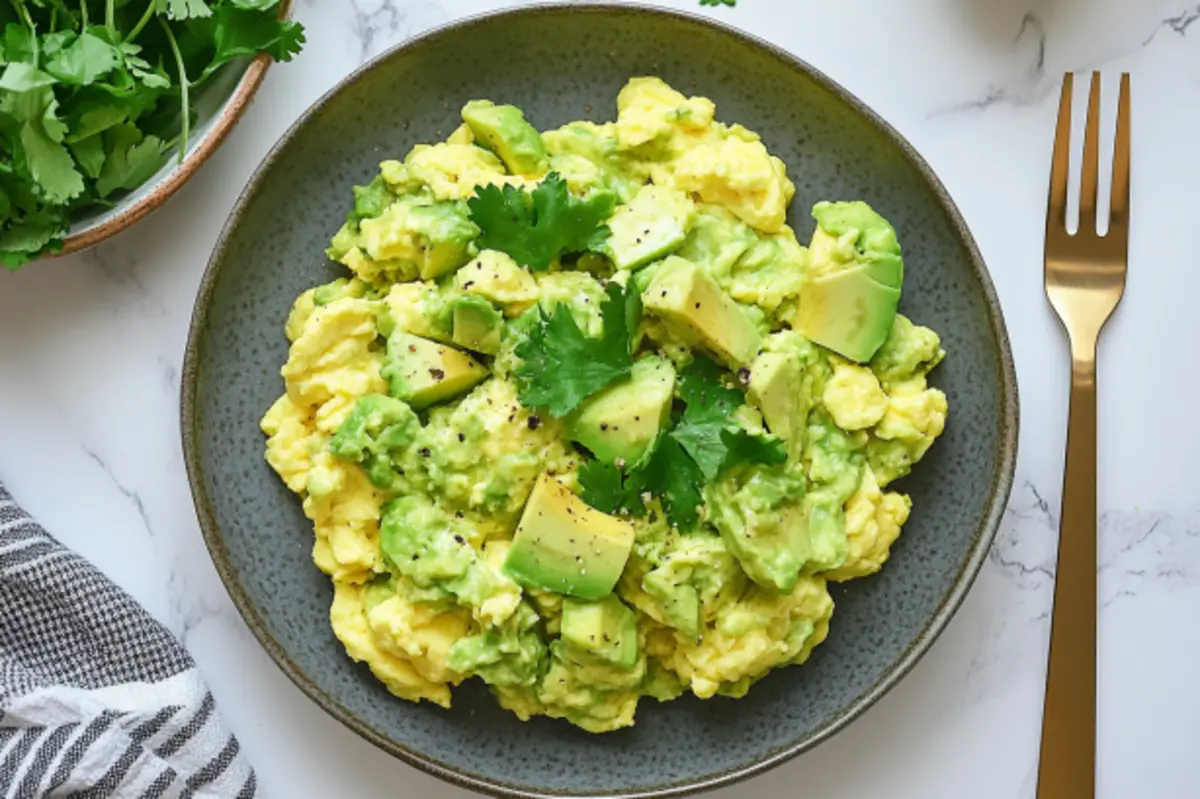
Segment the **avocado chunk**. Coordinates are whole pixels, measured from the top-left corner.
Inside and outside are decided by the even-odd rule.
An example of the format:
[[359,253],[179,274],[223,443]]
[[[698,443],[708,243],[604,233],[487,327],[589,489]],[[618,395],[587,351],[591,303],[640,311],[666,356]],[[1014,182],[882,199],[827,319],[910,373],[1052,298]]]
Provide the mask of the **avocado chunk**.
[[585,447],[602,461],[620,466],[639,462],[669,420],[676,376],[672,362],[657,356],[648,356],[633,364],[630,379],[609,387],[586,401],[568,425],[567,436]]
[[472,357],[456,349],[410,334],[398,331],[388,338],[386,359],[380,375],[389,382],[390,394],[418,410],[433,404],[462,394],[484,379],[489,371]]
[[631,524],[591,508],[561,483],[547,474],[542,474],[530,495],[504,564],[506,574],[521,585],[588,600],[598,600],[611,593],[625,566],[634,541],[634,528]]
[[749,363],[756,355],[762,342],[762,337],[755,325],[737,303],[718,287],[710,275],[694,263],[675,256],[669,256],[656,270],[642,297],[645,310],[663,319],[682,337],[698,341],[727,365],[735,369]]
[[389,205],[378,217],[361,220],[359,244],[373,261],[394,261],[414,264],[421,280],[431,280],[455,270],[470,260],[474,250],[473,240],[479,235],[479,229],[470,221],[466,205],[461,202],[442,202],[430,204],[426,201],[407,199]]
[[504,321],[502,315],[486,300],[477,296],[460,297],[454,302],[452,313],[452,341],[457,345],[473,351],[491,355],[498,354],[501,344]]
[[749,578],[764,589],[779,593],[790,593],[802,570],[812,558],[812,544],[804,517],[805,475],[791,464],[779,467],[752,467],[732,471],[717,482],[706,487],[704,494],[711,521]]
[[569,598],[564,600],[562,610],[561,629],[562,639],[576,649],[620,668],[634,668],[638,659],[638,635],[636,614],[615,595],[611,594],[598,601],[587,602]]
[[802,367],[799,359],[794,353],[767,351],[759,354],[749,366],[750,375],[747,393],[748,400],[761,411],[768,428],[772,434],[790,443],[803,435],[808,408],[802,384]]
[[605,250],[618,270],[630,270],[662,258],[680,247],[686,239],[695,215],[695,204],[685,193],[676,189],[651,185],[643,188],[629,203],[618,208],[607,224],[612,232],[605,245]]
[[900,298],[903,275],[901,250],[893,227],[865,203],[822,203],[814,206],[813,215],[818,223],[811,242],[808,280],[801,294],[795,317],[795,328],[812,340],[850,360],[861,363],[868,362],[890,334]]
[[535,304],[540,296],[538,284],[528,270],[520,266],[507,254],[493,250],[484,250],[454,276],[455,285],[464,292],[481,296],[502,309],[506,317],[512,318],[519,316]]
[[476,100],[467,103],[462,110],[462,117],[475,139],[496,154],[512,174],[534,177],[544,174],[548,166],[548,156],[541,137],[536,129],[526,121],[520,108],[510,105],[498,105],[486,100]]

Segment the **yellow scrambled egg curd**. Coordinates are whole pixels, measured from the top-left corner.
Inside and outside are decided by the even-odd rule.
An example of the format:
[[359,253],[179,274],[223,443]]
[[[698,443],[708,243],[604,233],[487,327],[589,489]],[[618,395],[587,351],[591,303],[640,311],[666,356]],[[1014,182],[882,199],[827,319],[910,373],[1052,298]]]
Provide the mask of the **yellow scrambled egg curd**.
[[334,581],[334,601],[330,613],[332,629],[352,659],[366,664],[377,678],[395,695],[410,701],[428,700],[444,707],[450,707],[451,696],[451,683],[432,681],[423,676],[414,664],[413,659],[402,650],[391,650],[380,647],[368,616],[364,601],[366,589],[363,585]]
[[848,557],[842,567],[823,573],[827,579],[839,581],[868,576],[878,571],[888,559],[891,546],[899,537],[903,524],[907,521],[912,505],[909,496],[893,492],[882,492],[872,470],[868,467],[864,470],[861,486],[845,505],[845,521],[849,547]]

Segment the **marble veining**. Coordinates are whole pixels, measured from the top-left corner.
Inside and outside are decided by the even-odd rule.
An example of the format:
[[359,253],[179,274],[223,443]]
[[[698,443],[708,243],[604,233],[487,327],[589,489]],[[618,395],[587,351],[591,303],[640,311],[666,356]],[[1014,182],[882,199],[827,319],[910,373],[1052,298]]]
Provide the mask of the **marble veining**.
[[[1190,303],[1200,285],[1178,233],[1192,224],[1200,163],[1188,158],[1200,120],[1200,5],[1172,0],[1036,0],[1013,4],[971,0],[907,0],[903,3],[740,0],[737,7],[700,8],[693,0],[671,0],[657,4],[713,15],[790,49],[862,97],[912,141],[946,183],[977,237],[1000,294],[1017,358],[1022,400],[1021,452],[1017,480],[997,541],[966,603],[933,649],[893,692],[831,742],[761,777],[713,796],[788,797],[804,791],[834,799],[883,795],[956,799],[968,783],[981,797],[1032,799],[1055,561],[1067,393],[1066,343],[1041,294],[1041,243],[1049,151],[1060,75],[1067,70],[1132,71],[1135,115],[1133,226],[1129,291],[1100,346],[1100,796],[1174,799],[1192,795],[1199,779],[1200,699],[1192,688],[1200,643],[1200,518],[1186,446],[1200,381],[1189,367],[1193,334],[1166,339],[1149,331],[1156,316],[1194,327]],[[308,703],[260,650],[227,597],[200,540],[178,447],[179,368],[195,289],[224,217],[257,162],[296,115],[344,75],[391,45],[452,19],[514,3],[503,0],[299,0],[296,14],[309,28],[309,47],[294,63],[272,70],[258,98],[226,144],[192,182],[151,218],[94,250],[0,276],[0,478],[51,531],[113,576],[181,637],[202,667],[232,729],[240,736],[267,796],[316,797],[394,793],[438,799],[468,796],[380,753]],[[854,19],[853,47],[839,34]]]

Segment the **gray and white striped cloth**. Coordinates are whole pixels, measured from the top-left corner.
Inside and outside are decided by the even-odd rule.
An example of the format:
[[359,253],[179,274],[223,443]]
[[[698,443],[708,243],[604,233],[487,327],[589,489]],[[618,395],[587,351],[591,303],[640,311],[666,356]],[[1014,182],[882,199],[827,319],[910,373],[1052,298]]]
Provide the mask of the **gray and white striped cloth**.
[[257,795],[255,775],[239,751],[239,744],[224,727],[192,659],[168,631],[97,569],[53,539],[16,504],[0,483],[0,795],[6,799],[73,797],[78,799],[215,797],[244,799]]

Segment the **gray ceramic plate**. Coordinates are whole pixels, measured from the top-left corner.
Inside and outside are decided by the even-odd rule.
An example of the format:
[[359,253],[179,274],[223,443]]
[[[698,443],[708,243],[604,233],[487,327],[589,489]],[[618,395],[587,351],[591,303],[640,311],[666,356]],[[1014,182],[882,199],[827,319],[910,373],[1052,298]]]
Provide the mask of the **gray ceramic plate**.
[[[221,576],[249,625],[283,670],[328,712],[383,749],[443,777],[473,788],[513,796],[660,796],[695,793],[764,770],[828,738],[876,700],[927,650],[962,600],[986,554],[1011,487],[1017,430],[1016,385],[1007,336],[991,282],[962,218],[929,168],[892,129],[832,81],[782,51],[705,19],[638,7],[572,4],[536,7],[471,19],[433,32],[379,57],[332,91],[301,118],[262,164],[235,208],[202,281],[186,356],[182,422],[186,460],[204,535]],[[837,589],[832,633],[806,666],[774,672],[740,700],[643,702],[635,729],[597,737],[545,718],[524,724],[497,706],[479,683],[462,686],[451,711],[399,701],[345,654],[329,628],[330,582],[310,561],[311,531],[298,503],[265,464],[258,420],[282,389],[279,372],[288,348],[281,329],[292,301],[302,290],[341,274],[322,253],[349,208],[351,185],[369,182],[380,160],[450,133],[465,100],[482,97],[519,104],[542,129],[580,118],[611,119],[617,91],[631,75],[658,74],[680,89],[714,98],[720,119],[744,123],[786,161],[798,191],[790,221],[803,241],[812,231],[807,209],[816,199],[867,199],[897,226],[907,257],[902,311],[942,333],[949,356],[933,379],[949,396],[951,412],[947,432],[903,488],[912,494],[916,510],[882,573]]]

